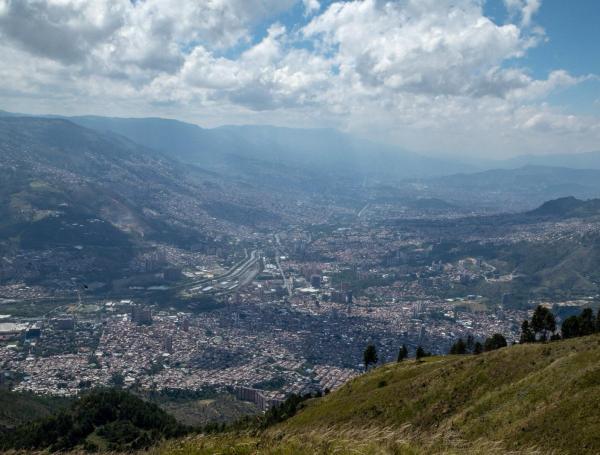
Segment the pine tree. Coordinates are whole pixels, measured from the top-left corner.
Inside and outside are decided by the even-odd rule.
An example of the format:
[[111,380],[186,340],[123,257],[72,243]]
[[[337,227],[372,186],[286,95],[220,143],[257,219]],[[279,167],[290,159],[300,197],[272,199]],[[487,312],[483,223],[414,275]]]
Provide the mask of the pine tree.
[[478,342],[475,342],[473,349],[473,354],[477,355],[482,353],[483,351],[483,346],[481,342],[477,341]]
[[450,352],[450,354],[455,355],[462,355],[467,353],[467,344],[461,339],[463,338],[459,338],[451,347]]
[[473,352],[475,341],[474,337],[470,334],[467,336],[466,343],[466,348],[468,352]]
[[577,337],[581,335],[580,318],[576,316],[570,316],[564,320],[561,327],[562,337],[566,339]]
[[551,311],[544,307],[539,305],[534,312],[531,322],[531,327],[535,335],[540,334],[541,341],[547,341],[549,333],[553,333],[556,329],[556,323],[555,318]]
[[502,348],[508,346],[505,338],[502,334],[496,333],[490,337],[485,340],[484,347],[485,351],[490,351]]
[[376,348],[373,344],[369,344],[366,348],[363,354],[363,358],[365,367],[365,370],[369,370],[368,369],[371,364],[375,365],[377,363],[378,359]]
[[548,310],[546,314],[545,320],[544,339],[546,339],[548,335],[548,333],[552,335],[556,330],[556,321],[555,317],[552,312]]
[[400,362],[406,358],[408,357],[408,350],[405,345],[404,343],[399,350],[399,351],[397,359],[398,362]]
[[521,331],[520,342],[521,344],[534,342],[535,340],[535,335],[530,327],[529,321],[525,320],[524,320],[522,324]]
[[579,318],[581,336],[585,336],[594,333],[594,319],[593,310],[589,308],[585,308],[582,312]]
[[422,358],[426,356],[426,352],[424,350],[421,346],[418,346],[416,352],[416,360],[420,360]]

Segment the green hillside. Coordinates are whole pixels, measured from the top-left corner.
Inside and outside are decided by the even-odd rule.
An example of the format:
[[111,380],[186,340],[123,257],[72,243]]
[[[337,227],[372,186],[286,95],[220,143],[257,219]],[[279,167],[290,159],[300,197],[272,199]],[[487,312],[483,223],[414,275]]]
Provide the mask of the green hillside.
[[13,428],[0,429],[0,451],[7,451],[15,449],[30,452],[35,450],[44,451],[67,451],[71,450],[128,452],[145,448],[166,438],[182,437],[189,430],[177,422],[175,418],[165,412],[156,405],[145,401],[127,392],[115,389],[97,389],[84,394],[80,399],[72,401],[70,405],[48,416],[34,419],[17,425]]
[[217,453],[240,454],[335,453],[395,454],[464,453],[564,453],[571,454],[600,453],[600,336],[594,336],[543,344],[519,345],[480,355],[432,357],[423,362],[407,361],[401,364],[385,365],[350,382],[337,391],[323,398],[310,400],[300,412],[285,422],[263,432],[229,433],[213,436],[202,436],[167,444],[154,450],[160,454],[200,454]]
[[71,400],[66,398],[46,396],[39,396],[31,394],[10,392],[4,389],[0,389],[0,429],[5,428],[11,428],[23,423],[36,419],[49,416],[54,413],[65,408],[70,404]]

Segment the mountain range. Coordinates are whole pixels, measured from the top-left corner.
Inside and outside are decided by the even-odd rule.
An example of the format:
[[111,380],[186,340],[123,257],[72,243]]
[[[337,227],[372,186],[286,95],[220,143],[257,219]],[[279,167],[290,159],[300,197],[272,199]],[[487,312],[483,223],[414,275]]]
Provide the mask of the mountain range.
[[[112,276],[119,277],[123,268],[145,247],[162,243],[177,247],[206,251],[224,241],[223,234],[259,230],[267,225],[271,228],[287,220],[290,213],[304,216],[310,211],[289,203],[286,195],[268,195],[262,188],[228,180],[194,166],[185,165],[115,134],[101,133],[59,118],[0,117],[0,171],[2,178],[0,189],[0,253],[5,259],[0,262],[0,274],[19,275],[23,280],[38,276],[50,280],[85,271],[90,279],[104,281]],[[278,205],[291,205],[289,210],[272,211]],[[44,260],[50,250],[53,257]]]
[[600,169],[579,169],[560,167],[526,165],[515,169],[494,169],[472,173],[461,173],[416,181],[411,183],[430,197],[442,198],[457,205],[486,208],[496,211],[508,211],[515,212],[532,210],[547,201],[570,196],[582,199],[591,199],[600,197]]
[[[400,147],[370,141],[332,129],[285,128],[268,125],[230,125],[213,128],[203,128],[197,125],[176,120],[159,118],[127,118],[92,116],[63,117],[82,126],[102,132],[111,132],[125,137],[139,144],[158,151],[183,162],[195,164],[201,167],[238,172],[245,166],[258,165],[264,166],[275,165],[329,173],[387,181],[408,178],[422,178],[499,169],[515,169],[529,166],[600,170],[600,151],[581,153],[569,153],[549,155],[524,155],[502,160],[475,160],[426,156],[404,150]],[[0,111],[0,116],[20,116],[24,115]]]
[[[229,242],[240,234],[247,238],[257,232],[271,233],[282,226],[324,223],[354,219],[365,204],[376,202],[441,213],[489,208],[496,213],[528,211],[551,199],[574,196],[584,200],[600,196],[600,170],[528,166],[513,170],[505,169],[399,181],[388,184],[362,181],[349,171],[339,174],[326,165],[299,163],[299,147],[283,165],[272,161],[275,151],[234,151],[209,153],[199,148],[201,155],[215,158],[211,165],[192,164],[186,160],[183,137],[196,134],[200,143],[206,131],[194,126],[158,119],[154,129],[150,120],[124,121],[84,117],[98,129],[85,127],[65,118],[0,115],[0,169],[3,180],[0,191],[0,252],[5,259],[0,264],[0,276],[19,276],[27,280],[37,276],[52,280],[86,271],[88,279],[105,282],[118,278],[130,262],[145,249],[162,245],[203,252],[216,251],[222,242]],[[596,205],[569,199],[541,207],[529,217],[546,218],[550,215],[588,216],[594,213]],[[222,140],[240,144],[257,136],[255,143],[269,141],[268,134],[259,134],[255,128],[232,128],[236,131],[247,131],[242,141],[226,128],[217,129]],[[144,126],[139,130],[105,130],[97,122]],[[281,145],[290,134],[277,130],[273,140]],[[338,137],[338,132],[317,131],[329,137]],[[173,149],[169,149],[169,133],[173,138]],[[53,251],[51,259],[43,260],[48,251]],[[303,143],[317,140],[317,135]],[[132,139],[146,142],[142,146]],[[179,137],[174,130],[183,131]]]
[[[397,147],[372,142],[332,129],[309,129],[254,125],[236,126],[226,126],[210,129],[202,128],[196,125],[175,120],[156,118],[124,118],[89,116],[71,117],[62,117],[76,124],[105,133],[109,132],[120,135],[177,160],[226,174],[247,175],[258,167],[269,167],[274,165],[285,168],[298,169],[323,175],[347,176],[354,178],[369,178],[377,180],[395,180],[408,177],[424,177],[477,169],[456,160],[433,158],[405,151]],[[3,116],[19,116],[4,111]]]

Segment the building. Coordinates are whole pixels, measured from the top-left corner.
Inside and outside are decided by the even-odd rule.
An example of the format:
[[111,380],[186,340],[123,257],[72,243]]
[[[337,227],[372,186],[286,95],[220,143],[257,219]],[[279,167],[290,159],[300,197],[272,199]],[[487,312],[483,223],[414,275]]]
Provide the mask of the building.
[[21,333],[27,329],[27,325],[23,324],[13,323],[0,323],[0,340],[9,340],[14,339],[20,337]]
[[283,402],[284,400],[277,398],[265,396],[265,392],[261,390],[246,387],[236,386],[234,389],[234,393],[237,398],[243,401],[248,401],[253,403],[257,405],[262,410],[266,411],[272,407],[279,404]]
[[25,335],[26,340],[30,340],[34,339],[42,337],[41,336],[41,332],[42,328],[37,325],[33,325],[27,329]]
[[152,318],[151,309],[136,305],[132,307],[132,311],[131,318],[132,322],[141,325],[147,325],[152,324]]
[[55,318],[51,320],[52,325],[55,330],[74,330],[75,326],[75,319],[71,317],[64,317],[62,318]]
[[311,286],[316,289],[320,289],[321,287],[321,276],[316,274],[313,274],[310,279]]
[[188,317],[184,317],[181,323],[182,330],[185,332],[188,332],[190,327],[190,321]]
[[164,340],[163,345],[164,351],[170,354],[174,353],[173,352],[173,337],[170,335],[166,335]]

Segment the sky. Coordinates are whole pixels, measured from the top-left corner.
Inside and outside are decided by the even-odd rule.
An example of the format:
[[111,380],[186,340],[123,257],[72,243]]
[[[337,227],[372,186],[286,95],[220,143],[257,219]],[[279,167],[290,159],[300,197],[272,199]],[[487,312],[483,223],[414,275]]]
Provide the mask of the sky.
[[330,127],[425,154],[485,158],[503,158],[524,154],[575,153],[600,150],[600,0],[348,0],[0,0],[0,110],[38,114],[170,117],[210,127],[226,124],[269,124],[294,127]]

